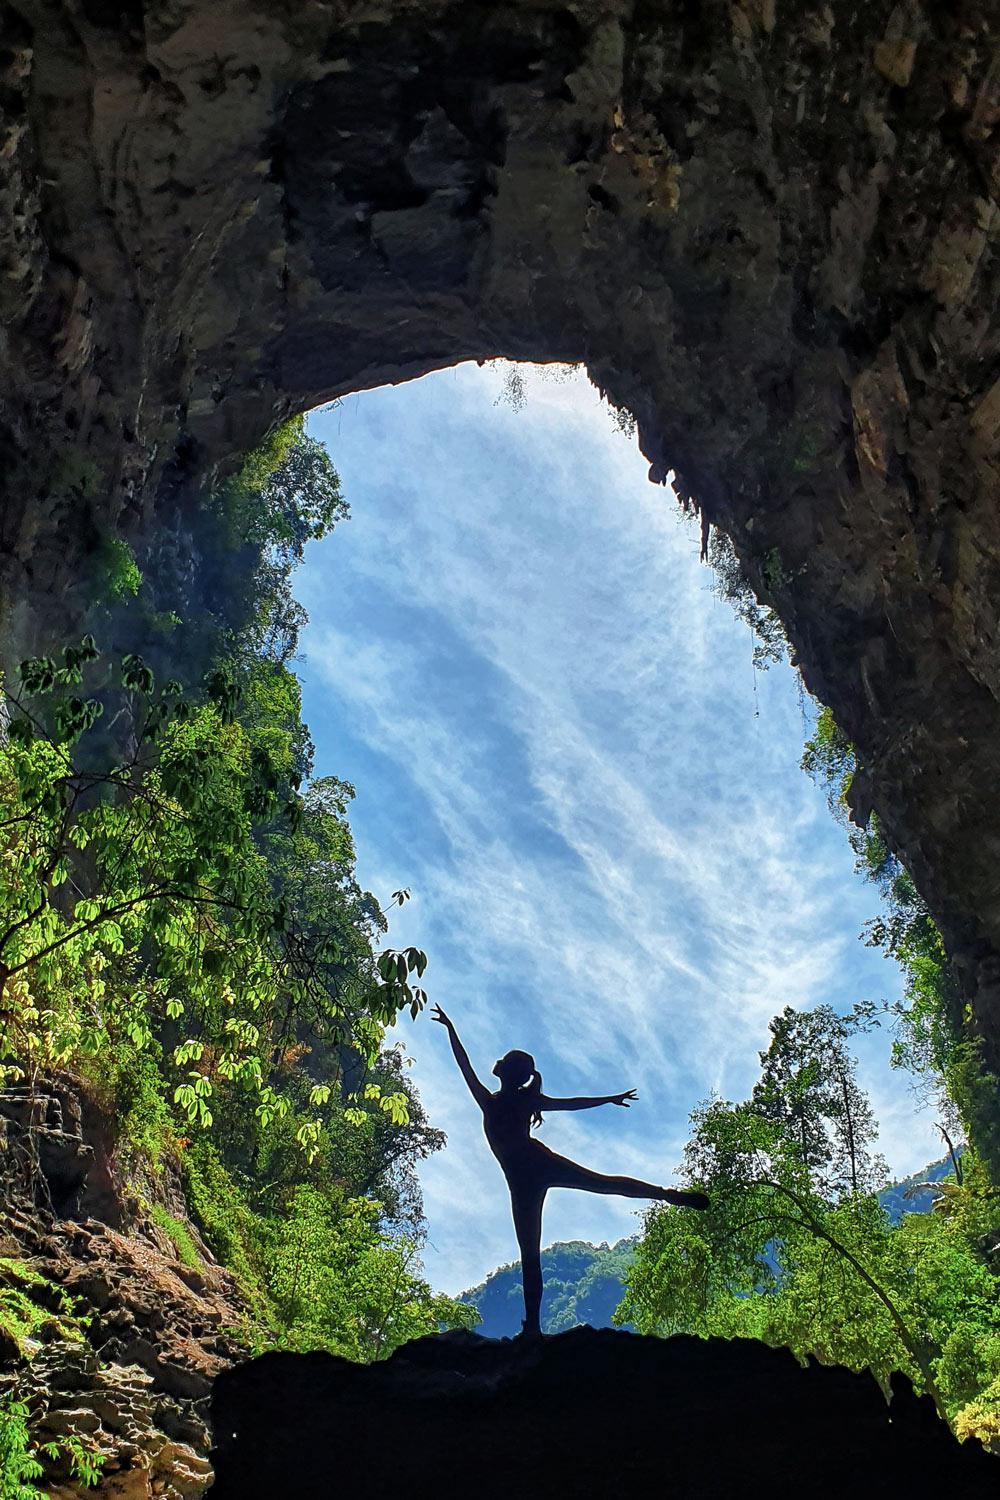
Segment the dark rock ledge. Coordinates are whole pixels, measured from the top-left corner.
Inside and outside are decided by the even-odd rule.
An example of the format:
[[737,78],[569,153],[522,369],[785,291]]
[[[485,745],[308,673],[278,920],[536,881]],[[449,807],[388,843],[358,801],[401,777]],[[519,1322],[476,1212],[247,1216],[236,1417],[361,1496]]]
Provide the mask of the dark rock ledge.
[[917,1398],[906,1378],[895,1378],[891,1405],[869,1375],[815,1364],[803,1369],[789,1352],[746,1341],[641,1338],[624,1333],[578,1328],[532,1347],[460,1333],[428,1338],[403,1347],[387,1362],[363,1368],[327,1355],[273,1353],[219,1374],[213,1396],[215,1482],[210,1500],[271,1500],[286,1493],[302,1500],[341,1495],[471,1498],[602,1497],[625,1493],[686,1497],[866,1497],[891,1493],[972,1500],[1000,1493],[1000,1466],[975,1443],[958,1444],[937,1417],[929,1398]]

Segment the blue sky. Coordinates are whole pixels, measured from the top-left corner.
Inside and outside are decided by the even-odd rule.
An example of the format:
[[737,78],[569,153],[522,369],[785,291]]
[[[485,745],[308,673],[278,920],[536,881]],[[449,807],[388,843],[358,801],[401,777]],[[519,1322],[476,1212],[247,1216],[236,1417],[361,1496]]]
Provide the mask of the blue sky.
[[[381,898],[406,885],[414,898],[392,923],[392,945],[416,942],[428,951],[427,991],[452,1015],[482,1077],[511,1046],[534,1053],[549,1093],[640,1092],[637,1105],[548,1118],[541,1138],[594,1168],[669,1182],[681,1154],[690,1109],[712,1091],[743,1098],[753,1084],[770,1017],[782,1008],[898,995],[897,971],[858,939],[877,897],[855,874],[848,840],[799,766],[807,716],[790,667],[753,676],[750,633],[711,592],[712,575],[699,561],[699,535],[668,489],[648,484],[645,461],[581,372],[558,381],[528,370],[524,409],[498,404],[505,367],[465,365],[410,384],[365,392],[310,418],[310,431],[329,445],[353,516],[308,552],[295,589],[310,614],[298,666],[320,774],[337,774],[358,787],[352,815],[361,881]],[[429,1226],[426,1272],[436,1288],[456,1292],[517,1255],[504,1183],[482,1137],[479,1115],[453,1065],[445,1033],[425,1016],[398,1027],[431,1118],[448,1132],[448,1145],[421,1172]],[[928,1113],[916,1112],[905,1077],[889,1071],[887,1038],[864,1041],[861,1079],[874,1097],[890,1168],[903,1175],[941,1153]],[[634,1202],[554,1191],[545,1210],[544,1239],[615,1239],[638,1228]]]

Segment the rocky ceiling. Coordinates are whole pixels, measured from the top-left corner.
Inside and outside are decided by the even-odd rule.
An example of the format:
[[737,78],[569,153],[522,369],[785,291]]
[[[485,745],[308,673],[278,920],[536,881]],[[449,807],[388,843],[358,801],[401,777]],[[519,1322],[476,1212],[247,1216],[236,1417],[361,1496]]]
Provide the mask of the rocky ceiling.
[[730,534],[757,589],[782,615],[810,688],[831,706],[864,760],[854,796],[860,814],[875,806],[943,926],[995,1067],[1000,1061],[1000,513],[1000,340],[995,310],[1000,289],[1000,17],[994,1],[545,0],[5,0],[0,6],[0,317],[3,587],[10,635],[59,594],[71,600],[73,571],[99,531],[121,526],[141,545],[174,495],[251,446],[275,420],[339,394],[472,357],[583,360],[609,397],[634,411],[654,482],[675,470],[680,491]]

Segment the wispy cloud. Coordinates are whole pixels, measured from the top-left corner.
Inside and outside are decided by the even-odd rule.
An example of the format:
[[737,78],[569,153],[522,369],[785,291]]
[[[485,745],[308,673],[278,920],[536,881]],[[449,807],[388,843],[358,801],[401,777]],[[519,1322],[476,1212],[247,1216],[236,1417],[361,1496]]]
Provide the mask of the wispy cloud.
[[[639,1087],[640,1106],[545,1126],[552,1144],[599,1167],[663,1180],[678,1158],[689,1108],[713,1089],[736,1097],[751,1085],[768,1018],[786,1004],[849,1003],[863,994],[894,992],[895,974],[856,940],[873,900],[852,875],[850,850],[799,767],[803,716],[790,671],[779,668],[753,682],[748,634],[712,596],[695,535],[667,491],[650,486],[635,446],[615,432],[587,380],[533,384],[525,411],[496,410],[497,373],[467,366],[404,389],[375,391],[314,422],[341,470],[355,516],[336,536],[312,549],[302,579],[312,622],[305,636],[305,701],[323,769],[352,777],[360,788],[355,823],[363,877],[381,889],[405,882],[417,893],[394,930],[429,948],[432,996],[453,1010],[472,1053],[486,1065],[512,1044],[533,1050],[553,1091]],[[424,1173],[435,1281],[453,1289],[514,1254],[503,1186],[439,1031],[423,1020],[407,1034],[424,1098],[451,1140]],[[612,1236],[635,1228],[635,1204],[557,1194],[545,1226],[550,1237]],[[889,1155],[906,1171],[934,1149],[929,1135],[902,1125],[908,1102],[887,1068],[878,1089],[900,1114]]]

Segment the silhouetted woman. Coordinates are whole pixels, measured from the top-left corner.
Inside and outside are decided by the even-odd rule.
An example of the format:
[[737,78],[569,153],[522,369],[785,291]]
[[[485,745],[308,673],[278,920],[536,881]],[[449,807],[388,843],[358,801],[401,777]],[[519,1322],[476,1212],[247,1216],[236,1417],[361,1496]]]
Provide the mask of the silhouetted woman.
[[439,1006],[434,1008],[432,1018],[447,1028],[455,1058],[472,1095],[482,1110],[486,1138],[504,1173],[510,1191],[515,1230],[521,1254],[525,1310],[524,1333],[539,1334],[542,1281],[540,1261],[542,1211],[547,1190],[554,1187],[574,1188],[594,1193],[649,1199],[700,1209],[708,1208],[708,1198],[703,1193],[678,1191],[629,1177],[598,1174],[558,1155],[530,1135],[532,1127],[541,1123],[543,1110],[579,1110],[611,1103],[625,1108],[637,1095],[633,1089],[613,1096],[552,1098],[542,1094],[542,1081],[530,1054],[514,1049],[497,1061],[492,1071],[500,1081],[500,1090],[492,1093],[479,1079],[450,1019]]

